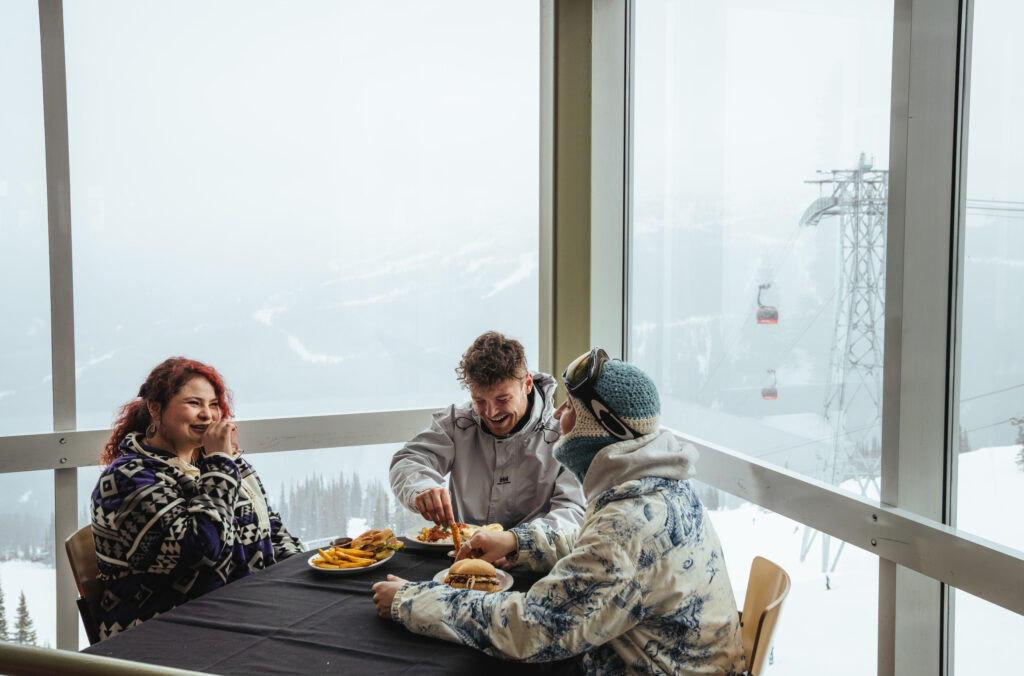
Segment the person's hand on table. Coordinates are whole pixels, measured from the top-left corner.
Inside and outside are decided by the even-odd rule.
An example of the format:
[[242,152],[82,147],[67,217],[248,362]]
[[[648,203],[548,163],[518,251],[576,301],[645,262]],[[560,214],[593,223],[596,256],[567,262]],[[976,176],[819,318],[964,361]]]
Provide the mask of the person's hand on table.
[[455,523],[455,519],[449,492],[445,487],[435,487],[422,492],[415,499],[415,507],[424,518],[441,526],[450,526]]
[[496,567],[507,570],[514,565],[507,561],[507,556],[518,551],[518,540],[512,531],[481,531],[476,532],[470,540],[468,544],[464,544],[460,551],[455,556],[456,561],[466,558],[479,558],[491,563]]
[[380,581],[372,584],[373,598],[379,617],[386,619],[391,619],[391,607],[396,593],[400,587],[408,581],[405,579],[389,574],[386,581]]

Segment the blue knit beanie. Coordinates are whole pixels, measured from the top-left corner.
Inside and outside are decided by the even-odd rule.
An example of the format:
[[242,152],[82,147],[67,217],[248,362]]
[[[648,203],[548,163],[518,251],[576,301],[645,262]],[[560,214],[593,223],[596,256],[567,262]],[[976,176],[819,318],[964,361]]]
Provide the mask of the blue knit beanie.
[[[642,436],[658,431],[660,417],[660,400],[655,384],[647,374],[637,367],[619,360],[611,360],[604,363],[594,388],[610,410]],[[556,442],[553,452],[555,458],[575,475],[581,483],[594,457],[602,448],[619,441],[602,427],[582,402],[570,395],[570,402],[574,409],[576,418],[574,427]]]

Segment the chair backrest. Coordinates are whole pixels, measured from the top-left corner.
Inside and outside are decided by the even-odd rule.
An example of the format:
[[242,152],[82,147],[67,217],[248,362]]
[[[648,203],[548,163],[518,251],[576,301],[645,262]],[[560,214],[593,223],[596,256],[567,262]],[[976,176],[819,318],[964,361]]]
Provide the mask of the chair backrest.
[[758,676],[771,645],[771,640],[783,602],[790,590],[790,579],[787,573],[776,564],[758,555],[752,563],[741,620],[741,632],[743,647],[746,658],[746,668],[750,676]]
[[78,605],[85,629],[91,643],[95,643],[99,640],[98,630],[99,606],[101,587],[97,577],[99,573],[91,525],[86,525],[66,539],[65,546],[73,576],[80,596]]

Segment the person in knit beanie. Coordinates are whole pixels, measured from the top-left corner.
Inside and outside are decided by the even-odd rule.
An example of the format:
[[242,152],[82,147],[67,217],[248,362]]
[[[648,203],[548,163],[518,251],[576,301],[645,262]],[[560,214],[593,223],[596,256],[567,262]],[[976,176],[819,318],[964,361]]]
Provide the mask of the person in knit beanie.
[[[554,445],[554,458],[571,470],[581,483],[595,455],[604,447],[622,440],[650,434],[658,430],[661,408],[659,395],[653,380],[638,367],[618,360],[610,360],[603,363],[593,389],[599,399],[588,407],[584,401],[570,393],[566,403],[555,413],[559,419],[568,413],[567,405],[571,407],[576,419],[570,429]],[[601,422],[591,411],[591,407],[601,416]]]
[[740,676],[746,667],[737,609],[721,546],[708,514],[690,481],[698,455],[696,449],[659,424],[661,405],[653,380],[637,367],[610,357],[597,347],[573,361],[561,376],[570,396],[556,412],[562,435],[553,448],[554,458],[579,479],[588,503],[584,520],[579,528],[557,529],[535,520],[504,531],[477,531],[456,558],[475,557],[491,562],[503,560],[546,574],[525,592],[486,593],[429,582],[410,582],[394,576],[373,585],[373,599],[380,616],[393,619],[413,632],[471,646],[494,656],[525,662],[548,662],[578,658],[585,673],[669,673],[684,676]]

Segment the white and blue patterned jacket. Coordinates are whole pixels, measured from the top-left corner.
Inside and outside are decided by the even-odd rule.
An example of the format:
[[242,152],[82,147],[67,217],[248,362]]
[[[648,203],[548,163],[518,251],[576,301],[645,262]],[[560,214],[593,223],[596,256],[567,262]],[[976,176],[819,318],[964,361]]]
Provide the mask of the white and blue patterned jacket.
[[689,481],[697,451],[690,446],[683,448],[668,430],[611,445],[597,453],[582,484],[589,503],[582,529],[558,531],[537,522],[512,529],[519,539],[518,562],[536,570],[551,571],[526,593],[510,592],[493,594],[452,588],[432,582],[403,584],[392,604],[392,616],[414,632],[472,646],[496,657],[533,662],[552,661],[583,654],[587,673],[739,674],[744,666],[737,611],[717,535]]

